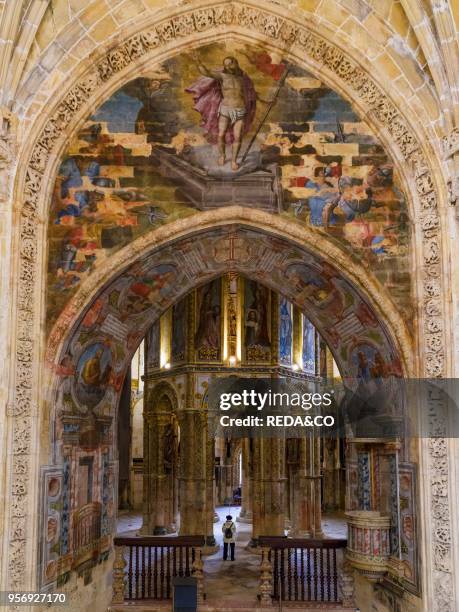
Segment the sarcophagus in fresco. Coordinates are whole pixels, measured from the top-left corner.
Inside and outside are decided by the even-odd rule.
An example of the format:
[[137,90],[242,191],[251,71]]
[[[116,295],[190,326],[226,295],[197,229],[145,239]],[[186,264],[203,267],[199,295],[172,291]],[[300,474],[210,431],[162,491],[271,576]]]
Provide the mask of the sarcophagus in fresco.
[[277,165],[273,164],[264,167],[260,166],[253,161],[242,164],[239,170],[234,172],[227,167],[209,166],[204,168],[162,148],[156,148],[153,152],[152,158],[158,165],[159,172],[165,177],[174,181],[183,196],[195,207],[200,210],[208,210],[230,205],[242,205],[272,212],[279,212],[282,207],[282,191],[280,183],[280,176]]

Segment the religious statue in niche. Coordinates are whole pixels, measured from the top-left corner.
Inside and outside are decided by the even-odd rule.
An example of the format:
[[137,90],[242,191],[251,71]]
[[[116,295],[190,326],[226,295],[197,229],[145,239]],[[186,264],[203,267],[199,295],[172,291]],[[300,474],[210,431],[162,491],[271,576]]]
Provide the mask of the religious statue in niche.
[[187,327],[186,322],[187,304],[186,297],[173,306],[172,313],[172,327],[171,350],[171,357],[173,362],[176,363],[185,360],[185,350]]
[[271,345],[268,328],[269,313],[268,309],[270,292],[267,288],[254,281],[247,281],[245,284],[245,344],[247,361],[265,361],[270,359],[270,349]]
[[218,279],[201,288],[197,291],[198,305],[198,324],[195,336],[195,348],[198,354],[198,359],[206,361],[214,361],[220,359],[221,329],[221,286],[220,279]]
[[305,372],[311,375],[315,375],[316,369],[316,336],[315,329],[311,322],[307,318],[303,316],[303,345],[302,350],[303,368]]
[[281,298],[279,309],[279,343],[280,359],[281,363],[289,365],[292,359],[292,324],[291,305],[285,298]]
[[155,368],[159,367],[160,361],[160,325],[158,319],[151,327],[147,335],[146,352],[146,361],[147,369]]
[[170,473],[173,471],[176,458],[177,446],[177,437],[173,423],[167,423],[164,433],[164,469],[165,473]]

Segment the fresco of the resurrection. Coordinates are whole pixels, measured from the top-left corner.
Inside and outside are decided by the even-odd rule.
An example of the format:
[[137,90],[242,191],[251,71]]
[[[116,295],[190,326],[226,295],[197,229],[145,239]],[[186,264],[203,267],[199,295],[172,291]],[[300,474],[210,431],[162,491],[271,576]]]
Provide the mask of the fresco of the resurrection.
[[[54,190],[49,230],[48,319],[49,327],[93,267],[136,238],[161,225],[209,209],[238,204],[254,207],[290,218],[302,226],[308,226],[344,247],[383,283],[405,315],[409,315],[409,270],[408,255],[409,225],[404,196],[397,184],[392,161],[368,126],[353,111],[350,104],[308,72],[261,48],[229,41],[208,45],[190,54],[182,54],[152,68],[114,93],[86,122],[69,145],[60,167]],[[126,301],[126,309],[137,307],[136,300]]]

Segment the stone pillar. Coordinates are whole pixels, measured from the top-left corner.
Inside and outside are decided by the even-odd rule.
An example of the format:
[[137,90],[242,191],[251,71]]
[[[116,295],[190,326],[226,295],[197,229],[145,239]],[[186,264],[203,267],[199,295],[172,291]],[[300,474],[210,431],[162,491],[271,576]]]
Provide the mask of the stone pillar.
[[144,420],[143,431],[143,485],[142,508],[143,521],[140,533],[142,534],[148,535],[149,531],[149,519],[151,508],[151,499],[149,494],[151,474],[149,450],[149,443],[151,432],[151,420],[149,415],[146,410],[146,406],[144,403],[143,422]]
[[166,511],[166,529],[167,533],[176,533],[179,520],[178,497],[178,440],[177,422],[174,414],[167,426],[167,433],[165,441],[165,467],[167,476],[166,495],[165,499],[166,503],[165,507]]
[[324,438],[323,441],[324,448],[323,453],[323,506],[325,511],[335,511],[340,509],[343,490],[341,478],[340,449],[340,442],[338,438]]
[[254,453],[253,460],[254,471],[253,488],[253,525],[251,547],[257,547],[258,537],[262,535],[284,536],[285,530],[285,440],[280,438],[261,438],[253,440]]
[[224,440],[224,452],[222,457],[221,474],[221,503],[231,505],[233,500],[233,471],[232,450],[230,440]]
[[210,436],[208,430],[207,423],[205,423],[204,430],[206,449],[206,498],[205,521],[206,528],[205,531],[205,547],[203,551],[204,554],[211,554],[218,549],[214,535],[215,500],[215,471],[214,467],[215,449],[215,438]]
[[245,523],[252,523],[252,508],[253,486],[252,462],[250,441],[249,437],[242,440],[242,485],[241,510],[239,515],[237,521]]
[[146,401],[144,409],[144,476],[143,499],[143,523],[141,531],[141,535],[163,535],[175,531],[175,524],[176,514],[174,510],[174,465],[176,461],[176,440],[173,416],[173,407],[168,388],[161,383],[147,392],[147,397],[156,397],[154,405]]
[[144,428],[147,432],[144,439],[147,443],[145,456],[144,491],[144,520],[141,532],[144,535],[164,535],[170,531],[168,523],[171,515],[168,505],[171,500],[170,481],[165,470],[164,456],[166,432],[171,420],[170,414],[150,413],[147,414]]
[[320,438],[311,437],[299,439],[299,464],[294,476],[292,486],[293,490],[292,494],[293,498],[290,536],[299,538],[318,537],[323,535],[321,524],[321,487],[320,464]]
[[206,448],[203,438],[203,421],[200,411],[194,408],[193,396],[194,380],[192,375],[187,375],[187,381],[186,404],[184,409],[180,411],[178,415],[181,433],[179,478],[180,502],[180,535],[205,535],[206,527],[206,473],[205,468]]

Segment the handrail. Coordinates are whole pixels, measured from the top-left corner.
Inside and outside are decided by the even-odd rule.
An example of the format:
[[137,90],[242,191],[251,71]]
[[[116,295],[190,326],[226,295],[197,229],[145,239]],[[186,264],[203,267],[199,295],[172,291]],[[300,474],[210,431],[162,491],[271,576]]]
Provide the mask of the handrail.
[[276,548],[319,548],[346,548],[347,544],[347,539],[309,539],[289,538],[282,536],[259,536],[258,539],[259,545],[263,547]]
[[114,538],[114,546],[167,546],[171,547],[176,546],[185,546],[202,547],[205,543],[205,536],[134,536],[130,537],[122,536],[118,536]]

